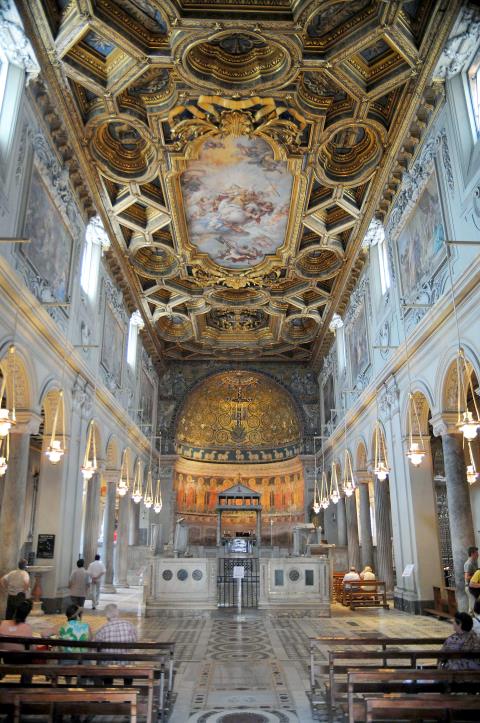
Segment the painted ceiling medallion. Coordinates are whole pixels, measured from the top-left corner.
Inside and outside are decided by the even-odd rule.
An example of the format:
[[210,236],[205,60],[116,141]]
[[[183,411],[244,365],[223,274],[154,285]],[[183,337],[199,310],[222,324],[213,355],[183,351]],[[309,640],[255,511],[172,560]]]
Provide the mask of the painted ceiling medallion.
[[209,256],[215,264],[227,269],[244,270],[258,265],[269,254],[273,254],[284,244],[291,196],[293,179],[286,162],[274,160],[272,149],[265,140],[254,136],[231,136],[210,138],[203,142],[198,159],[187,162],[187,167],[181,178],[181,184],[190,242],[200,252]]

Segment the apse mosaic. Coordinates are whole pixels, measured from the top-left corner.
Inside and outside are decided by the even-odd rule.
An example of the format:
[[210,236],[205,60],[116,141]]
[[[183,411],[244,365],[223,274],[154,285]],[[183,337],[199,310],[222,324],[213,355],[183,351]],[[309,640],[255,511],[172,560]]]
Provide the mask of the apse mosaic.
[[287,162],[274,160],[272,149],[263,139],[238,136],[210,138],[203,143],[198,160],[189,161],[181,180],[190,240],[201,252],[209,255],[215,263],[227,268],[244,269],[254,266],[261,262],[267,254],[273,254],[283,244],[288,218],[292,185],[292,176],[287,170]]

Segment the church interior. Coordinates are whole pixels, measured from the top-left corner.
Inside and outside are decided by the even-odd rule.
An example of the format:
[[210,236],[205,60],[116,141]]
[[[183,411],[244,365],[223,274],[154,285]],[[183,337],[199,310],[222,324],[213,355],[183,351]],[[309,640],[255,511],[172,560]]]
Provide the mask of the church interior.
[[[64,649],[47,640],[33,659],[27,643],[9,654],[0,628],[0,720],[169,720],[173,723],[298,723],[373,720],[447,720],[446,711],[464,711],[458,720],[479,720],[480,646],[480,608],[474,613],[480,513],[480,2],[469,0],[0,0],[0,614],[3,621],[13,596],[32,607],[26,621],[36,638],[51,640],[74,596],[91,641]],[[468,619],[477,623],[479,645],[467,652],[469,676],[454,678],[458,652],[439,664],[452,679],[436,667],[440,644]],[[113,603],[135,630],[138,642],[118,640],[107,652],[93,640]],[[95,654],[98,665],[114,665],[123,684],[104,685],[75,675],[74,668]],[[422,668],[421,645],[430,651],[432,689],[404,691],[401,667]],[[352,665],[378,664],[376,683],[358,690],[334,651],[340,640]],[[98,555],[103,568],[95,599],[93,573],[85,595],[74,595],[72,579],[81,559],[88,568]],[[71,667],[35,683],[20,667],[38,663]],[[30,581],[24,593],[10,587],[7,577],[24,560]],[[131,659],[152,669],[132,685]],[[399,638],[388,660],[377,651]],[[383,677],[388,662],[397,687]],[[374,572],[367,587],[357,573]]]

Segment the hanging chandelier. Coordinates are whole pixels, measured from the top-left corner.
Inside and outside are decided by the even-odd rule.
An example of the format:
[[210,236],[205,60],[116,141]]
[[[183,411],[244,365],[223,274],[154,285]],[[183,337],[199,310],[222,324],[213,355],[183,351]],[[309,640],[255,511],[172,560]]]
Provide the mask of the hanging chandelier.
[[[15,359],[15,347],[12,343],[8,350],[7,362],[6,366],[9,367],[4,371],[0,391],[0,438],[6,437],[12,427],[16,425],[15,398],[15,372],[16,368]],[[12,410],[10,411],[7,406],[3,407],[3,400],[7,387],[7,383],[9,375],[11,379],[11,386]]]
[[98,469],[96,453],[95,421],[92,419],[88,425],[87,440],[83,464],[81,470],[84,480],[87,481],[91,479]]
[[470,441],[468,441],[468,445],[470,464],[467,465],[466,470],[466,474],[469,484],[473,484],[480,480],[480,472],[477,471],[474,457],[473,452]]
[[9,451],[9,435],[8,435],[0,440],[0,477],[4,476],[6,472],[8,467]]
[[346,496],[349,497],[353,494],[356,487],[353,471],[351,457],[349,450],[345,447],[344,454],[344,473],[342,483],[343,490]]
[[321,478],[320,499],[320,504],[323,509],[327,509],[330,503],[328,488],[327,473],[323,469]]
[[385,481],[389,473],[390,469],[388,461],[385,438],[383,431],[378,420],[376,421],[374,433],[374,466],[373,471],[379,481]]
[[156,483],[156,489],[154,503],[153,508],[155,513],[159,514],[161,512],[163,504],[161,490],[161,486],[160,477],[158,477]]
[[147,473],[146,485],[145,489],[144,500],[144,504],[147,509],[151,508],[154,502],[153,491],[153,484],[151,466]]
[[141,468],[140,461],[141,460],[137,459],[135,470],[132,493],[132,497],[133,501],[137,504],[142,500],[143,494],[141,474]]
[[314,486],[313,503],[312,507],[315,514],[318,514],[321,508],[319,491],[318,484],[318,467],[317,463],[316,442],[318,437],[314,435],[313,439],[314,443]]
[[334,503],[332,504],[337,504],[340,498],[340,493],[339,489],[338,482],[337,466],[335,462],[332,465],[331,479],[330,484],[330,500]]
[[[469,442],[474,440],[477,436],[478,429],[480,426],[480,416],[475,393],[472,382],[472,375],[469,371],[465,357],[464,351],[460,346],[457,353],[457,408],[458,416],[457,427],[463,435],[464,439]],[[468,409],[468,402],[469,392],[473,403],[474,412]]]
[[120,497],[124,497],[127,493],[130,485],[129,476],[128,451],[127,447],[123,452],[120,472],[120,476],[119,481],[117,487],[117,491]]
[[[45,453],[50,462],[55,465],[60,461],[64,454],[66,449],[65,444],[65,430],[64,425],[65,415],[63,390],[59,390],[54,417],[49,445]],[[62,428],[61,435],[57,438],[56,434],[59,417],[61,417],[61,426]]]
[[[410,391],[408,399],[408,406],[409,444],[407,452],[407,456],[413,466],[418,467],[422,462],[426,454],[424,444],[419,417],[414,395]],[[414,441],[413,432],[412,407],[413,409],[416,425],[416,429],[419,433],[419,442]]]

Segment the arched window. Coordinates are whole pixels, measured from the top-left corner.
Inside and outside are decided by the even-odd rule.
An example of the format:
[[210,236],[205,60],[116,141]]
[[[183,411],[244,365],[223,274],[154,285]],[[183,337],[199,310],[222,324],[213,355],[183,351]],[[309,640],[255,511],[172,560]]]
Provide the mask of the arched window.
[[127,348],[127,362],[133,371],[136,366],[137,353],[138,331],[144,327],[144,322],[138,310],[131,315],[129,326],[129,330]]
[[102,251],[109,248],[110,242],[101,220],[97,215],[90,220],[85,235],[85,242],[82,260],[80,283],[83,290],[92,301],[95,299],[97,291],[100,260]]
[[467,76],[474,119],[476,128],[477,136],[480,136],[480,51],[478,51],[467,72]]

